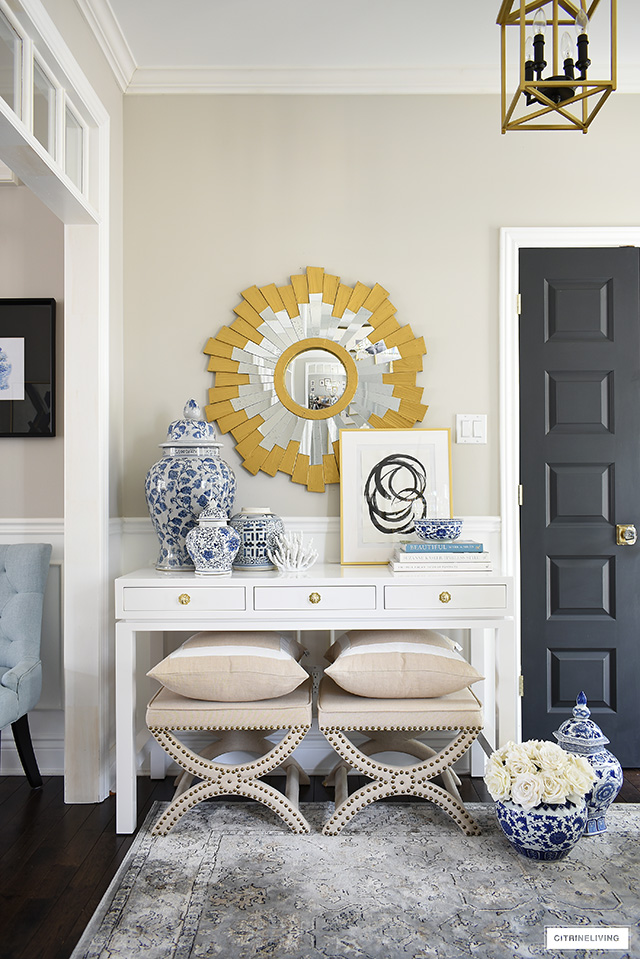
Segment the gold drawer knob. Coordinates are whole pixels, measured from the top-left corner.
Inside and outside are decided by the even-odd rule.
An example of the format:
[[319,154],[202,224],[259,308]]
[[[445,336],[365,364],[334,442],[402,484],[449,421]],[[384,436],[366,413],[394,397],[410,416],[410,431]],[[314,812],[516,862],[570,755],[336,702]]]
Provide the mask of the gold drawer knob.
[[309,600],[312,604],[316,604],[320,603],[321,599],[321,595],[317,592],[312,592],[309,596]]
[[178,600],[178,601],[181,605],[185,606],[189,604],[191,600],[191,598],[188,594],[184,593],[179,595]]
[[439,598],[440,602],[444,603],[445,604],[450,602],[452,597],[451,598],[451,594],[447,591],[444,591],[440,593]]

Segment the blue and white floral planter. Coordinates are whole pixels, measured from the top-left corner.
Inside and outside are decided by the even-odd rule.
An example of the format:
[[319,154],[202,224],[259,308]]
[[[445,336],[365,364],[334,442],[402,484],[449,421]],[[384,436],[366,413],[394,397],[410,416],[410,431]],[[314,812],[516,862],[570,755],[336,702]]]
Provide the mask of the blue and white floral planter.
[[267,508],[258,507],[254,508],[244,508],[237,514],[230,519],[229,524],[240,535],[240,547],[233,564],[234,569],[241,569],[255,571],[276,569],[268,554],[269,550],[273,550],[277,544],[278,538],[284,531],[284,525],[281,519]]
[[527,811],[510,800],[495,801],[496,816],[501,829],[514,849],[527,858],[542,861],[557,861],[568,855],[584,833],[587,817],[587,809],[585,800],[578,804],[569,801],[563,804],[541,804]]
[[186,547],[195,567],[196,575],[229,575],[232,571],[232,562],[238,551],[240,544],[240,538],[236,531],[227,525],[228,516],[225,510],[212,503],[199,516],[197,526],[190,530],[186,538]]
[[160,542],[160,551],[155,568],[165,571],[194,570],[194,565],[186,547],[186,536],[195,527],[198,516],[211,502],[219,506],[228,514],[232,511],[236,489],[236,479],[232,469],[220,458],[219,451],[222,444],[218,442],[214,427],[202,419],[200,408],[195,400],[189,400],[184,409],[184,418],[170,423],[166,442],[159,445],[164,451],[162,458],[151,467],[146,477],[145,491],[150,517]]

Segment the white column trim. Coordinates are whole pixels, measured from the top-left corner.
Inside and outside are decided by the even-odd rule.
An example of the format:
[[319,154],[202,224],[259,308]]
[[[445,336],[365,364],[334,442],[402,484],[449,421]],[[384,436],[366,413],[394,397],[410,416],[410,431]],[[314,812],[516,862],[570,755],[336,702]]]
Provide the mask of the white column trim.
[[[519,336],[516,297],[519,290],[519,252],[524,248],[635,246],[640,248],[640,227],[505,227],[500,229],[500,424],[500,461],[503,571],[514,578],[514,606],[516,654],[513,676],[508,677],[508,684],[517,685],[521,667],[521,638],[520,537],[518,496],[520,435],[519,426]],[[521,715],[518,719],[518,728],[521,735]]]

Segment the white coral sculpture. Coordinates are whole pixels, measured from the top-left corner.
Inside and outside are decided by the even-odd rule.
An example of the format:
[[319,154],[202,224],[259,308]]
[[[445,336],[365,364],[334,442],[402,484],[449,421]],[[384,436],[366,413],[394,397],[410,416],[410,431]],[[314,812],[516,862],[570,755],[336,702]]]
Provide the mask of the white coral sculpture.
[[273,549],[267,550],[270,561],[281,571],[301,571],[309,568],[318,560],[318,552],[313,547],[313,539],[309,540],[308,544],[303,544],[303,534],[299,532],[289,532],[280,534]]

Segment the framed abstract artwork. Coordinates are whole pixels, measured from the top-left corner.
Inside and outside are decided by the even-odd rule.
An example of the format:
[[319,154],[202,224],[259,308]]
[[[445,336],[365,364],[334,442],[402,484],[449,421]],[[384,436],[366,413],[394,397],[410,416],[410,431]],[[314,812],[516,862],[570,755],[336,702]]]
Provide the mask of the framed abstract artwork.
[[361,429],[340,431],[340,467],[341,563],[345,565],[387,564],[397,543],[412,537],[414,531],[414,519],[426,517],[451,517],[451,442],[449,429]]
[[47,298],[17,299],[1,298],[0,303],[0,437],[50,437],[55,435],[55,300]]

